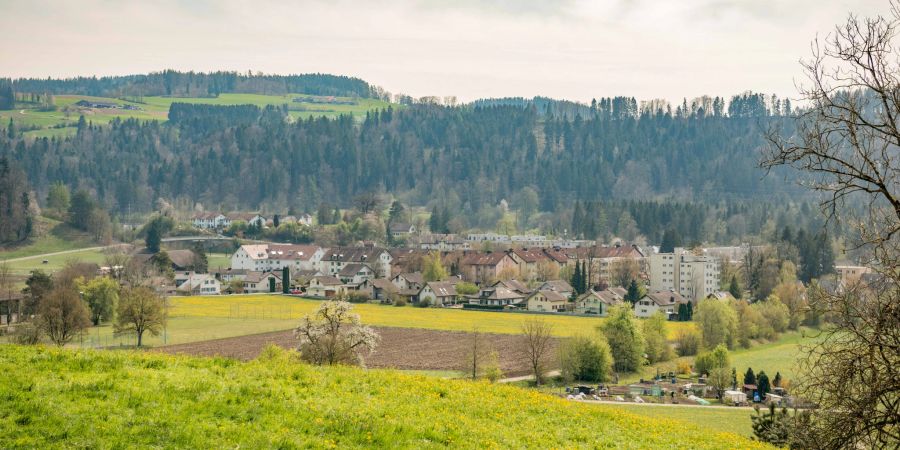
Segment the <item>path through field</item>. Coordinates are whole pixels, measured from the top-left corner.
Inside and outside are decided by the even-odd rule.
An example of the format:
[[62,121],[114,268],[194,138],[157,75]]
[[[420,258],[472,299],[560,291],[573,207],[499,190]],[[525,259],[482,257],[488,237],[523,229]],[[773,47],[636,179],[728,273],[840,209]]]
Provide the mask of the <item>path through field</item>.
[[81,248],[68,250],[21,257],[8,259],[0,259],[3,262],[14,262],[35,259],[39,259],[51,256],[55,256],[80,252],[103,250],[120,246],[128,245],[130,244],[115,244],[107,246],[100,246]]

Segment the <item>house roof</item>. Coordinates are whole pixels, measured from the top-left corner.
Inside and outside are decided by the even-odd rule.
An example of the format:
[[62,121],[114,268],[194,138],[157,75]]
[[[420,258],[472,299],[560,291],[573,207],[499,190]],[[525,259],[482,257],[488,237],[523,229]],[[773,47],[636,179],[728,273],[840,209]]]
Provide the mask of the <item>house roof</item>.
[[564,280],[552,280],[544,282],[540,289],[547,289],[554,290],[558,292],[572,292],[574,289],[569,283]]
[[540,294],[549,301],[554,303],[559,302],[567,302],[568,298],[564,295],[556,291],[552,290],[540,290],[535,292],[528,297],[529,299],[535,296]]
[[233,212],[226,214],[226,217],[231,220],[235,220],[250,221],[258,216],[265,217],[258,213],[247,213]]
[[250,244],[248,245],[242,245],[241,247],[248,255],[252,259],[257,260],[268,259],[268,244]]
[[437,297],[442,297],[453,296],[457,295],[454,283],[446,282],[428,282],[426,286],[432,290]]
[[660,306],[666,306],[674,304],[688,303],[688,301],[678,293],[673,291],[657,291],[645,295],[644,298],[647,298]]
[[351,263],[343,267],[339,273],[340,276],[345,277],[350,277],[355,276],[359,272],[365,268],[372,272],[372,269],[368,265],[359,263]]
[[390,224],[390,228],[389,228],[391,232],[409,232],[412,226],[408,223],[400,222],[394,222]]
[[180,267],[187,267],[193,265],[195,257],[195,253],[191,250],[168,250],[167,253],[170,259],[175,266]]
[[294,278],[303,278],[310,279],[316,276],[320,276],[323,274],[318,270],[300,270],[291,273]]
[[389,280],[382,278],[378,278],[370,281],[373,288],[384,290],[392,292],[397,290],[395,286]]
[[320,248],[320,247],[313,245],[279,244],[269,244],[267,250],[268,257],[271,259],[309,261]]
[[563,264],[567,263],[569,259],[564,252],[558,250],[552,249],[544,249],[544,252],[548,258],[558,263]]
[[503,259],[509,256],[504,252],[488,252],[484,253],[476,252],[472,253],[468,253],[463,259],[461,264],[466,265],[480,265],[495,266],[499,264]]
[[503,280],[495,282],[492,287],[502,286],[510,290],[518,292],[522,294],[527,294],[532,291],[526,284],[520,281],[515,279],[509,280]]
[[489,295],[482,295],[481,298],[501,300],[508,299],[523,299],[524,295],[520,293],[501,286],[495,286],[490,288],[484,289],[483,292]]
[[252,283],[259,282],[266,278],[270,276],[274,276],[277,280],[281,280],[280,276],[274,272],[267,272],[249,271],[243,281]]
[[612,306],[617,304],[622,303],[623,297],[612,291],[607,289],[608,290],[595,291],[591,291],[586,293],[579,296],[577,300],[582,301],[588,299],[592,297],[595,298],[602,303]]
[[527,263],[536,263],[540,261],[548,259],[547,255],[543,251],[542,249],[533,249],[522,248],[518,249],[515,249],[511,252]]
[[326,250],[322,260],[325,261],[350,262],[377,262],[381,254],[387,251],[382,248],[365,246],[367,247],[335,247]]
[[326,276],[317,276],[312,279],[316,280],[319,284],[327,286],[342,285],[343,283],[338,279],[332,276]]
[[586,259],[590,257],[598,259],[615,258],[640,258],[645,256],[643,252],[635,245],[595,246],[586,247],[579,247],[563,250],[570,259]]
[[214,219],[221,215],[221,213],[215,212],[203,212],[201,213],[197,213],[192,216],[192,219],[197,220],[207,220]]
[[408,283],[412,283],[420,285],[424,284],[424,278],[422,272],[410,272],[398,274],[395,278],[401,278],[405,279]]

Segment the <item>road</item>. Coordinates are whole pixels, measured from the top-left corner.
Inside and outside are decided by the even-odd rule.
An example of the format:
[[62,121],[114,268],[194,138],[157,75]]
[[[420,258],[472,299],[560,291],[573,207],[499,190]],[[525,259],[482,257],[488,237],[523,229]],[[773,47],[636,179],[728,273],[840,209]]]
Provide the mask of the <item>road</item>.
[[7,259],[0,259],[0,261],[7,262],[14,262],[35,259],[39,259],[54,256],[67,254],[88,251],[101,250],[128,245],[130,244],[112,244],[114,245],[104,246],[89,247],[69,250],[22,257]]
[[754,409],[753,407],[739,407],[723,405],[710,405],[688,404],[655,403],[644,403],[628,402],[608,401],[586,400],[572,400],[581,403],[612,405],[625,405],[650,406],[673,407],[682,407],[701,408],[708,409],[712,408],[717,409],[729,409],[731,410],[740,409],[746,410],[751,413]]
[[[501,379],[497,382],[502,383],[509,383],[522,381],[533,380],[535,376],[531,375],[527,375],[523,376],[515,377]],[[560,371],[555,371],[547,372],[546,377],[550,378],[558,376],[560,373]]]

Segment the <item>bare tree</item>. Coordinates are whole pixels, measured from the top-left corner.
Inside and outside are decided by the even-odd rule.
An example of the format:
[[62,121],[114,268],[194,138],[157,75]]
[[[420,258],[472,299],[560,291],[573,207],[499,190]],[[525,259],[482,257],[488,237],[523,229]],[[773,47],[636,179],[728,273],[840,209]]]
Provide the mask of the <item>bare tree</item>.
[[521,328],[522,336],[522,341],[520,350],[529,363],[532,373],[535,378],[536,385],[541,385],[544,380],[544,375],[547,369],[546,365],[552,349],[552,325],[543,320],[537,319],[531,319],[523,323]]
[[364,215],[376,210],[380,204],[381,200],[376,192],[365,192],[354,197],[353,202],[357,209]]
[[351,312],[353,307],[350,303],[343,301],[324,301],[312,317],[308,315],[302,318],[300,324],[295,330],[295,335],[300,341],[299,350],[303,360],[319,365],[351,364],[356,365],[364,365],[364,354],[371,353],[378,344],[379,336],[371,327],[361,325],[359,315]]
[[857,230],[855,246],[870,255],[866,263],[882,276],[880,282],[856,283],[839,290],[814,289],[809,301],[815,313],[823,313],[832,321],[816,344],[806,348],[805,379],[797,392],[820,406],[805,425],[810,433],[802,433],[803,445],[812,448],[895,448],[900,440],[900,285],[900,232],[900,124],[900,67],[895,40],[900,20],[900,9],[892,2],[890,16],[862,19],[852,15],[823,41],[814,43],[812,59],[802,63],[810,82],[800,90],[809,107],[797,117],[794,136],[784,136],[776,130],[769,132],[770,145],[761,162],[762,168],[793,167],[806,175],[803,183],[826,196],[820,205],[829,219],[848,222]]
[[474,327],[471,333],[467,335],[468,347],[463,355],[461,369],[464,372],[474,380],[480,377],[484,374],[484,368],[485,360],[490,353],[486,342],[484,342],[483,336],[478,327]]
[[70,289],[56,288],[41,300],[37,308],[38,318],[38,326],[56,345],[62,346],[89,327],[91,323],[88,309],[75,291]]

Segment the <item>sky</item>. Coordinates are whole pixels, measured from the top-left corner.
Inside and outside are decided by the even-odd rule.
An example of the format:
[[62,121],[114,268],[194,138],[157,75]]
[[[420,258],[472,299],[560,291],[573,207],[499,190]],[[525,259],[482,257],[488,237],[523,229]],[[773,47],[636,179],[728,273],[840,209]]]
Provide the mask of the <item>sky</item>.
[[543,0],[296,0],[292,1],[182,0],[131,1],[119,0],[46,1],[42,0],[0,0],[0,27],[7,37],[0,42],[0,77],[57,77],[134,74],[168,69],[204,71],[229,70],[285,74],[319,72],[359,77],[388,91],[415,96],[455,96],[462,101],[504,96],[543,96],[587,102],[594,98],[623,95],[645,100],[659,98],[677,102],[702,95],[728,96],[749,90],[796,98],[796,83],[803,81],[800,59],[809,57],[811,41],[825,36],[851,12],[862,16],[888,13],[886,0],[615,0],[611,1]]

